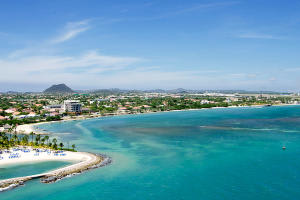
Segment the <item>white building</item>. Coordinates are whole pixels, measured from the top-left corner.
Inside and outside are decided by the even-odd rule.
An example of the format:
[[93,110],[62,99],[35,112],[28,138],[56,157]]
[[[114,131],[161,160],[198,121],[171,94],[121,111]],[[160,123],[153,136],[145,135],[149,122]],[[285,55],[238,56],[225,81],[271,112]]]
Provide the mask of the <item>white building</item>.
[[66,112],[70,112],[79,113],[81,112],[81,108],[82,106],[79,100],[65,100],[63,106],[64,111]]
[[61,109],[62,107],[62,105],[60,104],[55,104],[53,105],[49,105],[43,107],[46,109]]

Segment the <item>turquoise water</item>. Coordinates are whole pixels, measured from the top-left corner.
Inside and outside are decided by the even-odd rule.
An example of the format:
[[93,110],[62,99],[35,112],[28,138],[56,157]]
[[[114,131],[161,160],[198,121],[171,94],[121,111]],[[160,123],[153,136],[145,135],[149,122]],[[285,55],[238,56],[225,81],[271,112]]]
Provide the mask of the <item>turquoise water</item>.
[[45,172],[62,167],[71,164],[71,162],[57,161],[51,161],[47,162],[32,163],[24,164],[12,165],[2,166],[0,169],[0,180],[3,179],[18,177],[23,176],[27,176],[35,174],[37,174]]
[[[108,117],[83,121],[76,121],[42,125],[40,128],[55,132],[55,136],[71,144],[75,143],[81,151],[105,153],[113,158],[113,163],[108,166],[87,172],[80,175],[65,179],[53,184],[41,184],[38,180],[29,182],[25,186],[0,194],[1,199],[25,200],[30,199],[58,200],[63,199],[79,199],[126,200],[139,199],[152,200],[168,199],[242,200],[259,199],[270,200],[278,199],[283,200],[300,199],[300,106],[286,106],[284,107],[249,108],[232,108],[148,114],[112,117]],[[286,146],[286,151],[282,150],[282,146]]]

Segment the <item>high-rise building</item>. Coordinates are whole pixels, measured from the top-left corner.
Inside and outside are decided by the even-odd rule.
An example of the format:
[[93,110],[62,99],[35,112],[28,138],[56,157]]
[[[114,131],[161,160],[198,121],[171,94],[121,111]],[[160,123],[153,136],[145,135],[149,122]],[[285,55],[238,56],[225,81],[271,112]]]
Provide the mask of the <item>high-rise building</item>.
[[80,102],[81,101],[75,100],[65,100],[64,103],[63,107],[65,112],[70,112],[79,113],[81,112],[81,108],[82,106]]

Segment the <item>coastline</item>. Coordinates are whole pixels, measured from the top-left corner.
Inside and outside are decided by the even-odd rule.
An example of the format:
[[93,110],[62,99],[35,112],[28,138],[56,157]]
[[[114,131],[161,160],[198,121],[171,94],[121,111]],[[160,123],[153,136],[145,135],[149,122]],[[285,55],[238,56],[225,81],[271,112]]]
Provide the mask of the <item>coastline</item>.
[[[125,114],[120,114],[106,115],[82,116],[78,116],[74,118],[68,118],[61,120],[57,121],[41,122],[29,124],[25,124],[17,126],[16,130],[17,134],[31,134],[29,133],[34,132],[37,134],[43,135],[47,135],[52,134],[43,130],[39,130],[37,126],[41,125],[42,124],[65,122],[72,121],[76,121],[83,120],[100,118],[105,117],[113,117],[118,116],[135,115],[146,114],[157,113],[172,112],[187,111],[191,111],[206,110],[213,109],[232,108],[249,108],[254,107],[252,108],[259,107],[263,107],[266,105],[251,105],[247,106],[237,106],[219,107],[203,108],[197,109],[193,109],[173,110],[166,111],[150,112],[141,113]],[[299,104],[275,104],[274,107],[283,106],[295,106],[299,105],[300,106]]]
[[72,161],[77,163],[75,163],[62,168],[39,174],[21,177],[12,178],[8,179],[0,180],[0,192],[8,190],[24,184],[26,181],[34,179],[40,178],[42,183],[52,183],[57,181],[63,178],[78,174],[88,170],[108,165],[112,162],[111,158],[104,155],[85,152],[71,152],[67,151],[59,153],[52,151],[48,150],[40,151],[38,156],[34,155],[37,153],[33,149],[29,148],[30,152],[19,152],[20,156],[19,158],[15,158],[9,159],[7,155],[1,155],[5,159],[0,161],[0,166],[3,166],[12,164],[29,163],[33,162],[54,161]]
[[[29,176],[0,180],[0,191],[5,191],[24,184],[26,181],[34,179],[40,178],[42,183],[51,183],[61,179],[67,177],[81,173],[87,170],[95,168],[104,166],[112,162],[110,158],[104,155],[82,152],[67,152],[68,156],[64,157],[42,156],[37,157],[31,156],[26,159],[26,156],[22,156],[22,159],[12,159],[5,162],[2,160],[0,160],[0,167],[4,165],[10,164],[14,164],[35,162],[39,162],[57,160],[73,161],[77,163],[55,170],[48,172]],[[70,121],[91,119],[96,118],[107,117],[105,116],[100,116],[90,117],[92,116],[87,117],[79,116],[81,117],[67,119],[56,121],[44,122],[31,124],[19,125],[24,127],[28,130],[37,132],[36,126],[47,123],[54,123]],[[173,112],[195,110],[206,110],[210,109],[231,108],[237,108],[258,107],[262,107],[265,105],[254,105],[250,106],[239,106],[219,107],[196,109],[177,110],[165,111],[160,111],[163,112]],[[275,106],[295,106],[298,104],[281,104],[279,105],[272,105]],[[148,112],[146,113],[136,113],[138,114],[142,114],[159,113],[161,112]],[[112,116],[122,116],[120,115],[109,115]],[[49,133],[41,132],[43,134],[47,134]],[[130,114],[124,114],[127,115],[132,115]]]
[[35,132],[36,134],[45,135],[49,135],[49,133],[40,130],[35,126],[38,126],[42,124],[56,123],[63,122],[71,121],[84,120],[89,119],[102,117],[100,116],[95,117],[87,116],[80,116],[76,118],[70,118],[57,121],[48,121],[35,123],[27,124],[18,125],[16,128],[17,135],[18,134],[30,134],[31,132]]

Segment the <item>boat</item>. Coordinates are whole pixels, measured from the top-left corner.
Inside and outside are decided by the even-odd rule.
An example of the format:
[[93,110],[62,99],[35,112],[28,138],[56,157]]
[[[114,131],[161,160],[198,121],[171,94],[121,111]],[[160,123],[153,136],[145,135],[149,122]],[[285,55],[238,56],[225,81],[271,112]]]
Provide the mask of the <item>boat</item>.
[[287,148],[284,146],[281,148],[284,150]]

